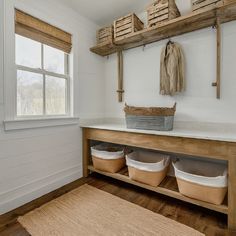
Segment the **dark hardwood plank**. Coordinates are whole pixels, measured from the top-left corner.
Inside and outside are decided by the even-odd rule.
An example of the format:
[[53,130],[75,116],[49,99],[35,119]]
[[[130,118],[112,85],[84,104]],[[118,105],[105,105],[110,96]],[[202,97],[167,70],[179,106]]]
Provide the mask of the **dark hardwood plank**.
[[[218,213],[196,206],[164,196],[158,194],[141,188],[139,187],[130,185],[117,180],[113,179],[94,173],[83,182],[109,193],[157,213],[174,220],[193,228],[201,232],[206,234],[206,236],[232,236],[236,235],[235,233],[230,233],[227,229],[227,219],[226,215]],[[11,225],[7,226],[4,231],[0,232],[0,236],[30,236],[18,223]]]
[[0,235],[3,236],[30,236],[30,234],[18,223],[16,223],[12,225],[7,227],[4,231],[0,232]]

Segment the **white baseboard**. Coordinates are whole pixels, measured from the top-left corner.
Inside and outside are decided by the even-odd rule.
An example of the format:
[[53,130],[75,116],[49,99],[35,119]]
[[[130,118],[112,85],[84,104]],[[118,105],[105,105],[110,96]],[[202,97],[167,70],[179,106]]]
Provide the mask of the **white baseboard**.
[[8,192],[0,193],[0,215],[4,214],[21,206],[46,194],[59,188],[80,178],[83,176],[82,171],[82,167],[81,165],[69,168],[54,174],[27,184],[25,185],[9,191]]

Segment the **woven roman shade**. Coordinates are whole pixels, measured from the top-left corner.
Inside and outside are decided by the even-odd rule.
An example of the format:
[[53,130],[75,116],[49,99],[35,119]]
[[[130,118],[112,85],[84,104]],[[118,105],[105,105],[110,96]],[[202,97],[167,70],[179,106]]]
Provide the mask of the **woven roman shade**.
[[43,21],[39,19],[25,13],[19,10],[15,9],[15,32],[20,35],[31,39],[42,43],[47,45],[61,50],[65,52],[65,53],[69,53],[71,52],[72,44],[72,35],[62,30]]

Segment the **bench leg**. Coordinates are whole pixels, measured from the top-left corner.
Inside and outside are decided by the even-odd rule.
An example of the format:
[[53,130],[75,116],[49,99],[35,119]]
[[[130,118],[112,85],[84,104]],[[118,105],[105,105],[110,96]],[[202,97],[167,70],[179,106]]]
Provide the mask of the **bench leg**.
[[228,216],[228,227],[230,231],[236,232],[236,146],[231,153],[229,160],[229,178],[228,197],[228,205],[229,209]]
[[90,143],[88,139],[87,140],[86,130],[83,130],[83,177],[88,177],[89,173],[88,167],[89,163],[90,153]]

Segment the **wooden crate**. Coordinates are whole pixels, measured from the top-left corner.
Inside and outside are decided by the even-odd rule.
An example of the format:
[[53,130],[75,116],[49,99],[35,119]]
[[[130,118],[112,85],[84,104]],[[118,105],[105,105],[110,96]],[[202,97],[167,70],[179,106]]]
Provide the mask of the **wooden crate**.
[[224,1],[222,0],[192,0],[192,10],[193,12],[199,10],[205,10],[212,9],[214,8],[222,5]]
[[169,17],[169,1],[161,2],[156,1],[154,3],[147,7],[148,27],[151,27],[159,23],[163,22],[168,21]]
[[175,0],[156,0],[150,5],[146,8],[147,10],[148,23],[148,27],[151,27],[165,22],[172,19],[176,18],[180,16],[180,13],[175,3]]
[[105,43],[109,44],[113,42],[113,26],[110,26],[102,28],[97,31],[97,44],[105,44]]
[[119,19],[114,22],[114,36],[115,40],[121,40],[129,36],[133,33],[142,30],[144,27],[144,23],[134,14],[130,14],[126,16]]

